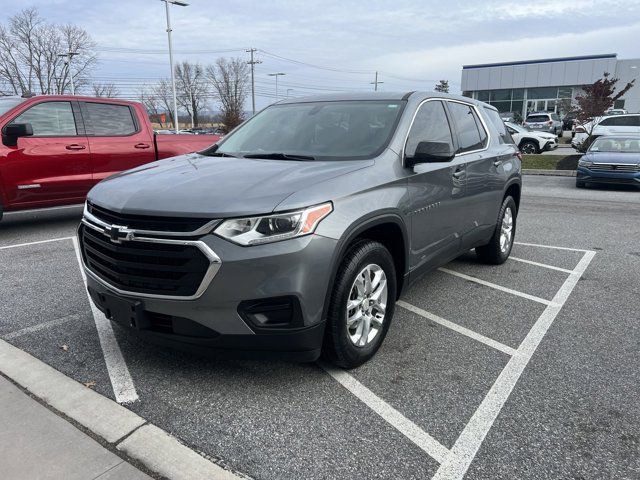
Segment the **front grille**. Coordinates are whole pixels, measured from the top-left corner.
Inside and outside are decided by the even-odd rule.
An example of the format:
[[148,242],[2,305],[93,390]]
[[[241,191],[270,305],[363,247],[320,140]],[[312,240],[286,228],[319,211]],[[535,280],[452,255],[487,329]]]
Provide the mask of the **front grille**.
[[106,235],[82,224],[78,231],[84,263],[91,272],[109,284],[121,290],[128,292],[169,296],[189,297],[196,294],[211,264],[209,260],[199,248],[193,245],[142,242],[134,240],[114,244]]
[[614,164],[598,163],[594,163],[590,169],[596,171],[621,172],[625,173],[632,172],[636,172],[640,171],[640,166],[637,164]]
[[213,219],[207,218],[200,218],[153,216],[144,215],[124,214],[112,211],[88,202],[87,209],[94,216],[110,225],[118,225],[125,226],[131,229],[167,232],[192,232],[197,230],[205,225]]

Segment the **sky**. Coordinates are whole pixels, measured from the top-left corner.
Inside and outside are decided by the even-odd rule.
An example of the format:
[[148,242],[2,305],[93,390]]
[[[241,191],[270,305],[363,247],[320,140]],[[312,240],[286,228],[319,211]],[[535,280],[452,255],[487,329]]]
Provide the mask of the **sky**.
[[[255,57],[263,63],[256,65],[257,108],[265,107],[276,99],[275,79],[269,73],[286,73],[278,79],[278,96],[299,96],[345,91],[370,91],[377,71],[380,91],[432,90],[437,80],[448,79],[453,93],[460,93],[461,65],[617,52],[619,58],[640,58],[640,0],[534,0],[530,2],[432,0],[358,1],[341,0],[303,1],[274,0],[252,1],[187,0],[189,7],[171,6],[175,61],[189,60],[207,65],[220,56],[249,58],[245,50],[252,47],[258,49]],[[99,65],[92,74],[96,82],[115,83],[122,96],[133,97],[140,86],[169,76],[164,3],[159,0],[0,0],[3,21],[24,7],[35,6],[46,20],[55,23],[73,23],[86,29],[98,46]]]

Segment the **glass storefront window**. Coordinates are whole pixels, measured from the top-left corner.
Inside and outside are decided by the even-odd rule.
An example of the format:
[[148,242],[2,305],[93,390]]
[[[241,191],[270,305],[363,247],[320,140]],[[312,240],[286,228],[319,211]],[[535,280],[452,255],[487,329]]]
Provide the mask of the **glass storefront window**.
[[505,89],[501,90],[495,90],[491,91],[491,101],[510,101],[511,99],[511,90],[509,89]]
[[511,101],[491,101],[490,104],[494,106],[498,109],[499,112],[510,112],[512,111],[511,106]]
[[528,89],[528,96],[527,94],[528,99],[540,99],[557,98],[558,88],[556,87],[540,87],[536,88],[532,88]]
[[478,91],[477,94],[477,99],[480,101],[488,102],[490,99],[490,91]]
[[524,99],[524,89],[513,89],[512,92],[512,99],[515,100],[519,100]]
[[559,87],[558,90],[558,98],[571,98],[572,96],[572,87]]

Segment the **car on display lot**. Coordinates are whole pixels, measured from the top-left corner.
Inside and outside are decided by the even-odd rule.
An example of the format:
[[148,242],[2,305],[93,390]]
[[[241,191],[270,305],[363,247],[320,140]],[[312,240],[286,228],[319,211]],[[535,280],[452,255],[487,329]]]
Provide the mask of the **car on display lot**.
[[0,220],[5,212],[83,203],[90,188],[103,179],[118,172],[161,159],[206,148],[218,140],[219,136],[168,136],[155,134],[142,104],[123,100],[77,96],[45,95],[27,98],[10,97],[0,98],[0,129],[2,136],[0,147]]
[[528,114],[522,126],[535,130],[554,134],[561,137],[563,132],[563,126],[562,122],[556,113],[542,112],[533,112]]
[[333,363],[346,368],[362,364],[375,354],[388,331],[401,290],[424,273],[474,248],[480,260],[500,265],[508,258],[513,244],[521,187],[521,165],[518,153],[495,107],[460,96],[412,92],[406,93],[348,94],[285,100],[264,109],[208,150],[156,162],[109,178],[91,189],[78,233],[91,299],[108,317],[149,340],[196,351],[229,350],[281,355],[312,362],[323,352]]
[[630,113],[627,110],[623,109],[614,109],[616,108],[608,110],[607,109],[606,115],[621,115]]
[[571,144],[574,148],[585,151],[589,148],[589,144],[598,137],[609,135],[640,135],[640,113],[636,114],[623,114],[598,117],[576,127],[576,132]]
[[581,188],[591,184],[615,184],[634,185],[640,188],[640,136],[603,136],[595,139],[584,156],[579,160],[576,177],[576,186]]
[[531,130],[510,122],[504,122],[515,143],[523,154],[536,154],[552,150],[558,147],[557,138],[555,135],[548,133]]

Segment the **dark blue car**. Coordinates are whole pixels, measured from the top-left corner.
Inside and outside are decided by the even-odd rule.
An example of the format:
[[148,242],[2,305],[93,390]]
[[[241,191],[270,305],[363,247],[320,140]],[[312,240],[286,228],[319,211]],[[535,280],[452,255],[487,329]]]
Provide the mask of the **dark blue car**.
[[601,136],[594,141],[585,155],[579,160],[576,179],[576,186],[581,188],[591,183],[606,184],[620,184],[640,186],[640,136]]

